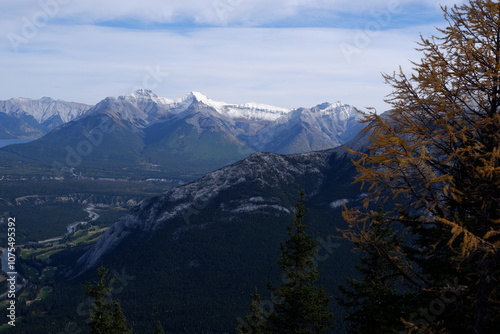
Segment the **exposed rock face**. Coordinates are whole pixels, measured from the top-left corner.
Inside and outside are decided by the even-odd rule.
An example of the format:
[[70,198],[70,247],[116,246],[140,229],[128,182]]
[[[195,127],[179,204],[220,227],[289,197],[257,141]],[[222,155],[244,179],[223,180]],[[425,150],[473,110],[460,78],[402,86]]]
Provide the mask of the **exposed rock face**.
[[[269,153],[256,153],[244,160],[210,173],[196,181],[173,189],[159,196],[144,201],[113,225],[98,241],[91,249],[80,258],[71,275],[77,275],[96,265],[102,256],[113,249],[132,233],[139,235],[150,233],[174,221],[184,221],[172,234],[172,240],[178,240],[185,233],[192,229],[203,228],[214,222],[210,221],[193,225],[190,218],[208,205],[215,210],[217,215],[229,220],[243,212],[265,211],[272,215],[290,214],[294,206],[275,196],[269,196],[269,188],[288,188],[298,190],[306,181],[309,194],[313,194],[320,188],[332,161],[338,156],[346,156],[344,148],[339,148],[319,152],[291,155],[281,155]],[[221,198],[230,198],[222,201]]]

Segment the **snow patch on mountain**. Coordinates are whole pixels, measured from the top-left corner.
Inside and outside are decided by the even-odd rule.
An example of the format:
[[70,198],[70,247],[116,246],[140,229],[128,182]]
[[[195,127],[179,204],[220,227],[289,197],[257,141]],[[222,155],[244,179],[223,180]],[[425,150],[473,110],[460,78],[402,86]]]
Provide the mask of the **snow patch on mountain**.
[[262,211],[266,210],[267,211],[270,209],[275,210],[282,213],[290,214],[290,210],[282,206],[276,205],[270,205],[264,204],[258,205],[248,203],[250,204],[244,204],[235,209],[231,210],[232,213],[238,213],[249,212]]
[[341,207],[342,207],[346,204],[350,202],[350,200],[348,199],[339,199],[334,201],[333,200],[330,204],[330,207],[334,209]]
[[236,119],[257,120],[274,121],[290,112],[290,109],[282,108],[264,104],[250,103],[234,105],[226,105],[223,112],[231,118]]

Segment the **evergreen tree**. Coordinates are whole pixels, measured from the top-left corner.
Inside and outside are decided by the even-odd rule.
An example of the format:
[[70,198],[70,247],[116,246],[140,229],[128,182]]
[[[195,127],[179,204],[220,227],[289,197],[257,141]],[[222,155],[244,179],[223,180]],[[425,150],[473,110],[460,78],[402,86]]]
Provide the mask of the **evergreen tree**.
[[154,333],[155,334],[165,334],[165,333],[162,326],[160,321],[158,321],[155,328]]
[[295,207],[296,211],[292,223],[288,228],[289,239],[281,244],[281,254],[278,261],[283,274],[283,283],[273,292],[279,299],[274,307],[274,311],[269,317],[266,328],[271,333],[303,334],[314,333],[325,333],[334,327],[334,315],[328,311],[330,300],[323,288],[319,288],[315,284],[318,278],[319,271],[315,266],[314,256],[317,251],[317,242],[306,231],[311,227],[304,222],[307,212],[305,206],[304,192],[301,191],[299,200]]
[[252,300],[249,314],[245,316],[245,319],[238,319],[237,334],[262,334],[266,333],[265,329],[267,321],[267,316],[264,310],[264,306],[261,302],[260,296],[256,289],[252,295]]
[[112,333],[121,333],[125,334],[132,333],[132,332],[127,326],[127,321],[125,316],[123,313],[119,300],[114,300],[111,302],[112,322],[114,328],[114,332]]
[[400,252],[402,245],[401,237],[392,229],[390,223],[384,220],[383,212],[379,212],[362,231],[343,230],[344,237],[354,243],[356,250],[361,253],[360,264],[356,267],[360,274],[359,279],[351,278],[347,280],[348,286],[339,287],[342,295],[339,299],[339,304],[348,308],[349,312],[345,318],[350,324],[350,333],[361,334],[379,334],[400,333],[403,329],[403,323],[399,320],[404,315],[404,285],[400,284],[400,292],[395,288],[398,284],[400,272],[404,270]]
[[114,282],[114,278],[109,278],[107,269],[103,267],[97,268],[98,280],[95,284],[87,283],[86,288],[88,296],[94,299],[90,312],[90,319],[89,324],[92,334],[128,334],[133,332],[126,326],[126,319],[123,313],[119,300],[111,300],[111,287]]
[[410,234],[399,260],[406,263],[400,277],[413,286],[415,296],[414,311],[410,317],[403,320],[410,332],[460,332],[487,333],[500,332],[500,270],[498,264],[500,260],[500,130],[500,2],[491,0],[471,0],[466,4],[443,9],[448,28],[438,30],[440,35],[421,39],[419,50],[423,55],[419,63],[415,62],[412,75],[407,75],[402,71],[384,77],[394,90],[387,100],[393,108],[386,116],[366,114],[371,143],[368,152],[357,152],[362,156],[356,163],[360,175],[357,181],[370,184],[370,196],[366,198],[364,210],[351,209],[344,214],[351,226],[360,227],[376,215],[367,206],[384,201],[393,201],[405,215],[396,212],[387,214],[385,219],[402,224]]

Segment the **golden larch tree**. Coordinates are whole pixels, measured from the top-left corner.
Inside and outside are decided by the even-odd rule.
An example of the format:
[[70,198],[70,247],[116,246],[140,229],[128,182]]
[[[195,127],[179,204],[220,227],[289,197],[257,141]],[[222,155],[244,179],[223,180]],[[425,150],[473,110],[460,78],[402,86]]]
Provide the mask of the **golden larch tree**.
[[490,0],[472,0],[466,4],[442,9],[448,26],[438,30],[438,36],[422,37],[417,49],[422,55],[421,61],[413,62],[413,70],[408,74],[402,70],[383,77],[393,90],[386,100],[393,108],[384,114],[366,113],[364,119],[371,143],[367,152],[355,152],[361,156],[355,163],[359,173],[358,181],[368,185],[370,196],[365,199],[365,209],[345,209],[344,216],[354,231],[377,215],[369,205],[386,203],[396,207],[385,218],[399,224],[407,234],[408,242],[403,270],[407,273],[411,270],[414,280],[420,282],[415,294],[429,295],[430,290],[438,294],[451,290],[449,280],[459,280],[455,293],[458,297],[449,303],[443,303],[446,309],[433,319],[417,322],[402,318],[409,331],[449,332],[451,319],[475,333],[485,333],[499,329],[500,241],[499,190],[500,176],[499,116],[500,98],[500,2]]

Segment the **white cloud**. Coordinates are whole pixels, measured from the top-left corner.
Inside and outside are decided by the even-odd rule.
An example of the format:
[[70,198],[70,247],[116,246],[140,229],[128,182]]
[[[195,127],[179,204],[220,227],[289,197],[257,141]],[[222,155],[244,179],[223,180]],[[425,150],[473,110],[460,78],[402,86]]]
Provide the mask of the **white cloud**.
[[[2,61],[0,67],[3,78],[0,91],[2,99],[20,96],[37,98],[43,96],[94,103],[107,96],[127,93],[147,82],[160,95],[172,98],[180,97],[191,90],[200,91],[214,99],[237,103],[250,102],[268,103],[286,107],[309,107],[322,102],[340,100],[360,107],[369,106],[385,109],[382,99],[390,90],[382,84],[381,72],[390,72],[414,56],[413,46],[419,31],[412,30],[382,31],[348,60],[342,52],[340,45],[353,42],[354,33],[350,30],[309,28],[276,29],[270,28],[222,28],[200,29],[180,34],[166,31],[139,31],[89,26],[60,27],[50,26],[40,31],[36,38],[21,46],[22,52],[14,53],[7,42],[0,44]],[[157,68],[164,74],[157,82],[147,79],[150,71]]]
[[[386,109],[383,99],[391,90],[382,83],[381,72],[393,72],[399,65],[408,66],[408,59],[417,59],[418,55],[413,49],[420,34],[434,33],[433,24],[392,30],[389,23],[382,29],[369,32],[361,30],[328,28],[248,28],[241,27],[221,28],[145,29],[137,30],[94,26],[89,23],[107,20],[141,19],[145,22],[175,22],[190,19],[203,23],[250,26],[297,15],[305,8],[331,10],[335,13],[365,13],[367,24],[375,20],[371,11],[388,9],[395,0],[354,1],[350,0],[279,0],[271,2],[262,0],[211,0],[207,1],[145,0],[141,1],[53,0],[5,2],[0,3],[0,31],[6,32],[0,42],[1,72],[0,99],[22,96],[36,98],[47,96],[69,100],[94,103],[107,96],[126,93],[146,84],[161,96],[177,98],[192,90],[200,91],[214,99],[235,103],[254,102],[273,104],[289,108],[302,106],[309,107],[322,102],[339,100],[359,107],[372,106],[380,110]],[[421,0],[430,8],[437,5],[432,0]],[[224,15],[216,11],[220,4],[226,4]],[[414,0],[400,0],[404,4],[417,4]],[[46,13],[48,20],[44,22],[42,13]]]
[[75,22],[88,24],[102,21],[119,20],[125,21],[133,19],[145,22],[170,23],[185,20],[205,24],[216,25],[237,24],[235,25],[253,26],[290,18],[298,18],[309,10],[325,11],[336,13],[359,15],[369,15],[372,11],[389,10],[397,10],[406,6],[423,9],[428,8],[438,9],[439,4],[448,5],[464,1],[442,0],[437,2],[433,0],[373,0],[369,1],[337,0],[277,0],[273,1],[263,0],[120,0],[109,0],[105,1],[97,0],[30,0],[26,1],[3,1],[0,5],[0,19],[19,21],[24,17],[31,19],[42,11],[59,19],[69,19]]

